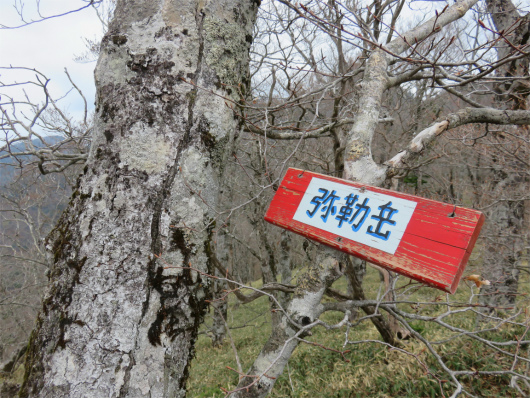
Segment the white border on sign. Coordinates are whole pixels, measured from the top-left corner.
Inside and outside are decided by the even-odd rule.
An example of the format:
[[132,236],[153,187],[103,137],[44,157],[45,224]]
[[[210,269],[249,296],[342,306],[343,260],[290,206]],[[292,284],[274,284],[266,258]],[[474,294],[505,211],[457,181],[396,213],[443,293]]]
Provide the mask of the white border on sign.
[[292,219],[300,222],[382,251],[392,254],[397,250],[407,226],[416,208],[417,202],[411,201],[318,178],[313,177]]

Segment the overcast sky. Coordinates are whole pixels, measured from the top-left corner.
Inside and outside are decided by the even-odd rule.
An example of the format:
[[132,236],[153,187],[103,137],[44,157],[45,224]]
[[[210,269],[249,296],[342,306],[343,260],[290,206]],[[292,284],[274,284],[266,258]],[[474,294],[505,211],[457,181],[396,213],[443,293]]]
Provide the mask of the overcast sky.
[[[84,38],[99,40],[102,36],[103,29],[95,11],[91,7],[81,11],[15,29],[0,29],[0,66],[20,66],[37,69],[51,79],[50,90],[54,97],[60,97],[71,88],[64,73],[64,68],[67,68],[75,82],[83,91],[88,101],[90,109],[94,108],[95,91],[93,73],[95,62],[83,63],[75,62],[74,58],[86,52]],[[52,16],[81,8],[87,4],[89,0],[0,0],[0,25],[18,26],[23,24],[14,6],[24,4],[23,10],[26,21],[41,19],[36,11],[35,4],[40,3],[41,16]],[[409,8],[405,13],[410,13],[412,20],[432,15],[432,8],[442,9],[445,1],[437,2],[416,0],[407,4]],[[5,84],[16,80],[20,82],[34,79],[34,73],[28,72],[24,73],[0,70],[0,81]],[[61,103],[71,113],[78,116],[82,113],[83,102],[71,92]],[[28,88],[28,93],[38,102],[43,100],[42,93]],[[528,7],[527,0],[518,0]],[[6,92],[14,96],[14,91]]]
[[[88,101],[90,109],[94,109],[94,97],[95,93],[93,73],[95,62],[85,63],[74,62],[74,58],[86,52],[86,47],[82,38],[96,39],[102,37],[102,27],[96,13],[93,9],[89,8],[78,12],[15,29],[0,29],[0,66],[20,66],[34,68],[46,75],[51,81],[50,90],[53,96],[58,97],[64,95],[70,87],[63,68],[67,68],[76,85],[82,89]],[[87,3],[81,0],[41,0],[41,15],[46,16],[56,15],[83,7]],[[23,24],[14,7],[15,4],[20,4],[20,0],[0,0],[0,24],[10,26],[18,26]],[[35,74],[31,72],[17,72],[0,70],[0,80],[5,84],[14,80],[19,82],[34,79]],[[70,94],[62,100],[62,104],[72,115],[79,115],[83,104],[79,97]],[[23,0],[26,21],[41,19],[35,12],[36,0]],[[29,90],[29,96],[38,97],[37,101],[42,101],[42,93]],[[12,90],[9,94],[15,94]]]
[[[85,63],[74,62],[74,58],[85,53],[86,47],[83,38],[94,39],[101,38],[103,31],[101,24],[95,12],[91,7],[78,12],[15,29],[0,29],[0,66],[20,66],[34,68],[45,74],[51,81],[50,90],[55,97],[61,96],[71,87],[64,73],[65,66],[77,85],[81,88],[88,100],[90,106],[93,110],[95,91],[93,76],[95,62]],[[24,4],[23,10],[26,21],[41,19],[36,11],[36,5],[39,0],[0,0],[0,25],[18,26],[23,24],[14,6]],[[79,9],[87,4],[89,0],[40,0],[40,12],[44,16],[51,16],[65,13],[71,10]],[[14,80],[21,81],[26,81],[34,78],[34,73],[27,72],[23,73],[0,70],[0,81],[5,84]],[[82,108],[82,101],[71,94],[61,102],[74,114],[79,114]],[[43,99],[42,93],[30,90],[29,93],[35,98]],[[430,3],[418,2],[423,5]]]

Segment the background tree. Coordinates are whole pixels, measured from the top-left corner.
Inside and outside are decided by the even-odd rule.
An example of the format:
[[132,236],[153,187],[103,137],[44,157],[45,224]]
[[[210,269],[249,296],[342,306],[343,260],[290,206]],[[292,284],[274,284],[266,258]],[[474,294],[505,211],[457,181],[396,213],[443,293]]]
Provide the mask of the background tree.
[[[444,36],[452,31],[442,27],[462,18],[476,2],[461,2],[436,13],[432,19],[403,34],[396,33],[394,26],[402,3],[392,4],[395,8],[386,22],[381,12],[386,9],[376,2],[366,11],[353,3],[341,4],[335,18],[331,18],[335,4],[315,1],[301,7],[285,2],[287,6],[300,15],[311,21],[325,33],[336,39],[340,37],[344,44],[360,47],[367,56],[362,79],[355,102],[356,109],[352,128],[339,138],[336,148],[344,154],[344,171],[346,178],[377,185],[385,183],[389,186],[393,178],[406,178],[408,171],[419,166],[412,164],[425,146],[444,131],[475,122],[485,122],[495,124],[527,124],[529,115],[525,112],[503,112],[480,104],[473,98],[474,92],[461,92],[453,86],[467,86],[481,77],[495,72],[501,66],[514,58],[496,59],[495,48],[498,38],[484,35],[476,48],[487,49],[487,53],[469,50],[475,59],[456,60],[448,49],[455,40],[454,36]],[[342,275],[348,260],[324,249],[315,265],[306,275],[299,278],[293,299],[287,306],[281,327],[274,329],[269,340],[245,378],[241,379],[233,396],[265,396],[280,374],[297,345],[313,326],[322,323],[317,319],[326,307],[319,304],[321,299],[332,283]],[[429,127],[419,131],[407,148],[391,159],[386,157],[387,165],[377,165],[372,154],[382,148],[372,149],[372,144],[389,90],[394,87],[405,87],[408,83],[423,80],[436,82],[441,89],[477,107],[461,109]],[[269,106],[265,111],[264,126],[257,130],[256,121],[252,120],[249,130],[273,139],[307,139],[314,136],[310,128],[316,129],[316,134],[328,133],[333,128],[322,124],[295,131],[300,126],[292,122],[278,122],[280,113],[300,100],[294,91],[284,84],[286,101],[275,107]],[[387,311],[397,318],[412,335],[425,343],[428,350],[436,357],[441,370],[451,379],[454,385],[453,396],[459,395],[464,389],[458,378],[467,374],[450,369],[432,346],[426,341],[406,322],[406,318],[419,319],[403,313],[395,307]],[[326,91],[347,77],[338,74],[327,86],[319,87],[308,95],[301,95],[308,105],[303,110],[313,109],[314,119],[321,123],[327,120],[321,106]],[[344,302],[340,305],[327,305],[328,309],[340,309],[346,313],[351,311]],[[386,24],[386,45],[377,43]],[[271,86],[277,83],[278,72],[271,68]],[[311,72],[317,75],[320,71],[312,66]],[[458,28],[465,32],[469,26],[462,25]],[[340,161],[334,172],[340,172]],[[443,317],[450,316],[454,312],[448,311]],[[489,85],[488,81],[482,79],[481,84]],[[317,100],[315,93],[322,93]],[[301,70],[293,67],[295,73]]]
[[[493,150],[492,162],[499,164],[493,168],[493,174],[490,178],[490,189],[497,195],[496,199],[501,201],[487,211],[495,221],[496,232],[492,231],[497,250],[489,250],[490,255],[485,260],[490,263],[485,265],[484,276],[495,283],[485,288],[480,302],[489,304],[493,307],[500,306],[513,306],[518,292],[518,283],[524,248],[528,246],[528,235],[530,227],[528,216],[529,162],[528,146],[523,142],[528,136],[528,125],[516,128],[508,128],[508,134],[514,134],[514,139],[506,138],[503,132],[493,132],[495,140],[499,142],[501,150]],[[496,73],[499,82],[490,88],[495,92],[496,106],[501,109],[522,110],[529,110],[528,98],[530,94],[530,85],[528,80],[529,62],[528,56],[519,58],[524,48],[528,47],[530,34],[530,12],[523,16],[511,1],[486,1],[487,10],[490,14],[495,33],[504,39],[497,46],[497,59],[501,62],[511,58],[515,58],[501,66]],[[523,137],[522,146],[518,143]]]
[[[26,346],[29,332],[33,326],[36,314],[40,306],[41,294],[45,285],[45,272],[46,268],[45,255],[41,242],[49,231],[49,225],[56,220],[64,208],[68,198],[69,187],[62,176],[56,175],[42,178],[36,170],[32,173],[27,169],[24,175],[2,175],[8,177],[1,183],[0,202],[0,266],[2,274],[0,292],[0,316],[2,320],[0,328],[0,359],[2,363],[11,360],[21,348]],[[9,170],[4,166],[2,172]]]
[[[53,323],[53,316],[63,320],[55,337],[59,365],[67,354],[87,358],[75,341],[85,330],[96,327],[93,341],[103,341],[106,350],[116,350],[109,336],[123,336],[109,314],[122,316],[117,309],[89,307],[99,319],[76,318],[74,308],[60,302],[63,287],[73,286],[74,297],[89,299],[85,286],[90,268],[108,278],[115,289],[96,291],[94,307],[111,296],[127,297],[133,317],[135,303],[146,302],[135,340],[142,353],[101,353],[109,363],[120,363],[121,392],[146,389],[157,371],[154,357],[166,352],[166,365],[170,367],[171,333],[180,333],[188,306],[180,298],[191,297],[188,285],[200,271],[201,282],[211,279],[219,282],[215,304],[227,297],[226,286],[244,303],[266,295],[275,327],[249,372],[240,365],[232,396],[267,396],[300,343],[320,345],[310,337],[317,325],[332,330],[345,328],[344,347],[333,348],[338,357],[348,358],[345,348],[359,344],[380,344],[413,359],[435,384],[440,395],[474,394],[474,379],[498,378],[516,393],[528,391],[528,318],[519,308],[526,303],[517,299],[509,315],[504,304],[480,302],[473,284],[464,300],[446,298],[391,275],[378,292],[365,291],[361,283],[366,265],[293,236],[290,262],[281,250],[286,235],[258,220],[287,166],[296,166],[378,185],[383,185],[455,203],[487,208],[522,196],[499,196],[490,188],[499,182],[481,169],[495,169],[488,159],[502,159],[502,167],[517,166],[513,159],[521,158],[528,141],[524,133],[513,133],[513,127],[502,129],[515,139],[496,154],[490,147],[501,148],[498,133],[491,142],[491,125],[522,125],[530,123],[529,111],[508,109],[495,103],[499,84],[525,79],[496,75],[504,66],[525,57],[526,43],[515,44],[483,17],[476,1],[461,1],[443,8],[437,3],[421,11],[430,16],[411,29],[399,22],[407,1],[374,2],[370,4],[311,1],[302,7],[286,1],[265,4],[257,30],[251,71],[254,92],[234,78],[217,87],[208,66],[172,81],[163,66],[166,59],[130,38],[127,19],[115,23],[118,28],[107,35],[100,63],[101,85],[96,139],[82,181],[92,181],[92,191],[80,187],[72,204],[89,212],[74,223],[62,224],[76,232],[70,235],[56,228],[54,242],[78,241],[87,253],[97,241],[104,245],[104,269],[99,254],[83,260],[76,248],[61,248],[66,256],[72,252],[74,261],[59,256],[52,271],[52,282],[72,280],[65,285],[58,285],[46,304],[51,311],[50,319],[40,318],[42,332]],[[220,23],[213,23],[227,52],[211,52],[213,58],[222,60],[221,77],[233,69],[231,40],[248,41]],[[450,351],[468,342],[485,356],[496,356],[495,367],[488,368],[476,363],[462,365]],[[162,159],[175,158],[155,133],[149,136],[150,151],[159,153],[161,160],[153,163],[146,153],[146,131],[164,132],[182,155],[179,170],[173,162],[162,168]],[[117,63],[131,76],[108,85],[109,57],[129,57],[129,64]],[[220,127],[213,120],[225,120],[233,135],[214,148],[231,148],[232,153],[208,150]],[[130,118],[127,109],[110,107],[115,98],[129,105],[137,95],[150,111]],[[362,322],[373,322],[383,339],[350,338]],[[199,167],[190,172],[195,149],[221,172],[215,173],[202,163],[210,179],[205,181]],[[138,300],[125,294],[148,270],[147,294]],[[393,320],[416,341],[411,347],[401,344],[388,324]],[[119,233],[97,235],[110,229],[98,215],[119,214]],[[124,258],[131,236],[140,242],[133,269]],[[151,236],[139,236],[123,223],[151,226]],[[489,326],[469,324],[462,317],[476,317],[478,307]],[[184,123],[168,109],[194,109]],[[153,36],[158,47],[172,36],[157,30]],[[206,34],[209,13],[194,15]],[[176,209],[185,216],[184,203],[196,213],[188,218],[173,218]],[[177,188],[157,190],[159,180],[183,189],[173,198]],[[265,284],[259,289],[244,284],[261,276]],[[350,289],[331,286],[346,274]],[[72,267],[68,275],[57,275],[61,262]],[[146,267],[143,257],[162,252],[163,261],[151,258]],[[487,263],[485,255],[474,257],[471,267]],[[38,369],[28,368],[29,381],[39,380]],[[181,124],[184,140],[168,132]],[[497,49],[506,43],[513,50],[501,57]],[[127,115],[123,135],[112,134]],[[144,366],[151,372],[141,383],[138,377]],[[201,265],[207,257],[218,273]],[[203,60],[208,63],[208,43],[205,38]],[[491,202],[477,200],[484,192],[490,194]],[[223,332],[213,328],[214,339],[221,340]],[[217,107],[201,107],[215,97]],[[134,193],[127,202],[119,192]],[[202,222],[193,217],[201,212],[207,217]],[[192,336],[198,321],[185,332]],[[427,331],[429,327],[441,333],[435,337]],[[488,123],[485,130],[470,123]],[[483,286],[480,276],[469,279]],[[286,284],[289,267],[295,270]],[[71,208],[62,221],[76,213]],[[329,323],[329,314],[341,314]],[[229,322],[225,313],[218,324]],[[360,308],[365,316],[352,316]],[[112,178],[103,168],[116,171]],[[140,89],[126,90],[138,82]],[[416,342],[423,351],[413,349]],[[127,56],[123,46],[130,46]]]

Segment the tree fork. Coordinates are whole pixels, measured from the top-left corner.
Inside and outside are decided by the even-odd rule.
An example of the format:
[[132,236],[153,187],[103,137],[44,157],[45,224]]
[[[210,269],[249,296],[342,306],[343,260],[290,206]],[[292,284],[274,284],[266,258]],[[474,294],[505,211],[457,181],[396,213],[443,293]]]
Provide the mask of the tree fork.
[[[392,41],[383,47],[373,50],[367,62],[358,103],[358,111],[355,116],[353,125],[346,138],[344,157],[344,171],[343,178],[378,186],[384,183],[388,166],[377,165],[372,157],[371,142],[380,118],[380,111],[383,94],[389,86],[387,69],[389,64],[393,59],[393,54],[399,54],[405,51],[414,40],[420,40],[463,16],[478,0],[461,0],[446,9],[443,13],[434,17]],[[299,342],[292,338],[296,333],[296,327],[289,321],[289,317],[302,325],[310,324],[319,314],[320,300],[326,289],[343,274],[345,268],[340,264],[345,262],[342,254],[323,246],[318,252],[318,265],[314,265],[301,277],[305,280],[320,278],[319,290],[309,286],[299,285],[284,317],[286,327],[275,329],[246,377],[240,380],[238,387],[230,396],[234,398],[251,397],[265,397],[274,385],[275,377],[280,375]],[[303,16],[299,8],[287,0],[280,1]],[[313,309],[309,309],[310,303],[315,305]],[[300,316],[304,313],[310,314],[307,316]],[[383,323],[379,327],[386,327]]]

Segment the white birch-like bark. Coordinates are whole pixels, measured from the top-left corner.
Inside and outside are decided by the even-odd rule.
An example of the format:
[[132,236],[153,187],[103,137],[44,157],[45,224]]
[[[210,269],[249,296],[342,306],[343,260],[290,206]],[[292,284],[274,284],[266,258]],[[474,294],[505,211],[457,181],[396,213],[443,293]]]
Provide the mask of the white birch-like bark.
[[[209,272],[210,233],[218,192],[218,176],[224,146],[238,122],[218,94],[238,99],[238,83],[243,88],[248,84],[248,53],[259,0],[178,0],[118,0],[115,16],[103,41],[96,71],[97,111],[93,141],[88,161],[67,209],[47,240],[50,262],[50,286],[29,345],[24,383],[20,392],[20,397],[183,397],[195,336],[206,306],[208,280],[188,267]],[[166,262],[156,258],[160,253]]]
[[[388,166],[380,166],[373,161],[371,150],[371,142],[380,118],[380,111],[383,95],[388,86],[387,66],[393,58],[392,54],[400,54],[410,46],[406,43],[414,43],[415,39],[420,40],[463,16],[478,0],[460,0],[439,15],[413,29],[385,46],[386,52],[382,49],[373,50],[367,62],[361,88],[358,111],[355,116],[353,126],[347,135],[344,158],[345,165],[343,178],[377,186],[384,183]],[[342,253],[322,246],[318,258],[317,264],[311,267],[303,277],[294,297],[282,318],[282,323],[275,329],[245,378],[240,381],[238,388],[231,396],[235,398],[250,397],[265,397],[271,390],[277,377],[281,374],[289,359],[298,344],[298,340],[294,337],[300,328],[314,322],[322,311],[321,299],[326,288],[343,274],[345,261]]]
[[385,180],[386,168],[375,163],[372,156],[371,142],[380,117],[380,109],[383,95],[389,84],[387,70],[390,61],[394,59],[394,55],[398,55],[405,51],[411,44],[424,39],[434,32],[438,31],[445,26],[461,18],[479,0],[462,0],[457,2],[438,16],[433,17],[429,20],[392,41],[382,49],[377,49],[373,51],[367,63],[359,100],[359,110],[348,136],[345,148],[345,169],[344,178],[372,185],[381,185]]
[[[303,331],[303,327],[307,326],[317,320],[324,308],[320,302],[326,290],[342,273],[345,266],[345,255],[341,254],[332,249],[325,247],[320,252],[315,262],[301,278],[285,313],[281,313],[280,320],[272,332],[270,337],[245,377],[241,379],[237,388],[229,397],[234,398],[261,398],[267,396],[272,389],[276,380],[282,373],[289,359],[299,343],[298,337],[304,337],[308,333]],[[335,258],[340,256],[340,261]]]
[[406,149],[402,151],[386,162],[389,167],[386,171],[386,177],[390,178],[400,173],[400,169],[406,168],[408,163],[420,154],[426,146],[435,140],[442,133],[449,130],[466,124],[477,123],[484,123],[504,125],[526,125],[530,124],[530,111],[524,110],[503,110],[491,108],[464,108],[456,112],[447,115],[441,120],[436,122],[423,130],[415,136]]

